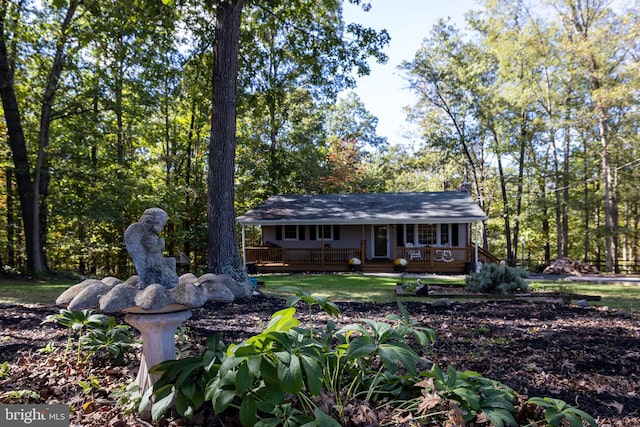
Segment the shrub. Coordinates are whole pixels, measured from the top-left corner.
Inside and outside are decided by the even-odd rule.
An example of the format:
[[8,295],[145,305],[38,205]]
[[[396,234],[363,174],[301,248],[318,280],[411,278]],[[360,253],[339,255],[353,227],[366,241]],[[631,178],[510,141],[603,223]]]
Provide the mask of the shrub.
[[470,291],[482,293],[496,293],[505,294],[514,293],[518,291],[525,291],[529,288],[524,279],[527,273],[523,270],[505,265],[493,264],[486,264],[479,273],[471,273],[466,279],[466,286]]
[[[405,307],[399,302],[400,315],[388,315],[389,323],[365,319],[338,329],[331,320],[322,328],[315,328],[311,321],[306,329],[296,315],[296,309],[292,307],[274,313],[269,323],[262,332],[238,344],[223,345],[218,335],[209,338],[202,354],[184,359],[165,361],[151,368],[150,373],[162,376],[142,400],[147,404],[153,392],[152,418],[157,422],[172,405],[180,415],[190,418],[208,401],[216,414],[233,412],[243,426],[268,427],[335,427],[365,424],[403,425],[408,420],[428,426],[469,425],[504,427],[516,425],[517,394],[506,385],[471,371],[458,371],[449,366],[445,371],[423,357],[435,339],[435,332],[412,321]],[[544,420],[529,420],[532,427],[547,422],[549,426],[558,427],[566,421],[573,427],[585,422],[592,427],[597,426],[589,415],[557,399],[533,398],[526,403],[539,407]],[[301,301],[309,307],[318,306],[330,315],[338,315],[337,307],[325,300],[298,291],[289,300],[290,305]],[[379,419],[374,409],[378,409],[387,418]]]
[[77,363],[83,362],[82,353],[85,353],[84,361],[101,352],[108,358],[113,359],[117,364],[122,364],[133,351],[134,339],[129,326],[117,323],[114,317],[94,313],[90,309],[78,311],[63,309],[58,314],[47,317],[46,321],[55,322],[67,328],[68,332],[67,346],[65,352],[65,358],[72,346],[74,335],[76,339],[77,355]]

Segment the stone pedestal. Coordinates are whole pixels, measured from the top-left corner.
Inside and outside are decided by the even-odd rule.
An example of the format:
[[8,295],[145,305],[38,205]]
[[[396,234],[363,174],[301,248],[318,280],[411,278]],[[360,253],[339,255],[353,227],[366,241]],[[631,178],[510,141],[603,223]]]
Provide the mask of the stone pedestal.
[[136,380],[142,394],[152,387],[159,377],[148,372],[149,368],[163,361],[176,359],[175,334],[178,326],[191,317],[191,310],[181,310],[183,311],[160,313],[152,313],[148,314],[130,313],[125,316],[124,321],[136,328],[141,333],[143,342],[143,351],[140,363],[140,367]]

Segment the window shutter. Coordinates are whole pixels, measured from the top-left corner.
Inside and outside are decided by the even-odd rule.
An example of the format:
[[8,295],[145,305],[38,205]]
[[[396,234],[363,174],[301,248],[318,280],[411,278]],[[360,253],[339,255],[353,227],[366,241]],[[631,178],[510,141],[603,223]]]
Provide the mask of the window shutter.
[[451,245],[454,246],[460,246],[459,237],[459,224],[452,224],[452,228]]
[[340,240],[340,226],[338,225],[334,225],[333,228],[333,240]]
[[404,244],[405,225],[404,224],[400,224],[396,226],[396,246],[403,246]]
[[275,239],[278,240],[282,240],[282,227],[281,225],[277,225],[276,228]]
[[301,225],[299,226],[298,227],[298,240],[305,240],[305,229],[306,227],[302,225]]
[[316,240],[316,233],[317,227],[312,225],[313,226],[309,226],[309,240]]

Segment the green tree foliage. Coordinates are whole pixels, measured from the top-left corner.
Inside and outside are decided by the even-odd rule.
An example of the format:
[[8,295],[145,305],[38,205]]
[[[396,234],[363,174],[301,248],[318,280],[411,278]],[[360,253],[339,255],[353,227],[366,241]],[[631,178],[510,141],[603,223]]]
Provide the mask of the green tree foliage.
[[[226,213],[223,237],[235,233],[234,216],[278,193],[454,190],[467,181],[488,217],[482,244],[512,262],[524,256],[545,263],[559,255],[583,258],[615,271],[621,261],[640,262],[637,166],[639,137],[636,122],[640,81],[638,34],[640,23],[629,2],[581,2],[573,0],[532,4],[514,0],[486,0],[463,31],[442,20],[431,30],[419,51],[402,66],[419,101],[409,114],[420,126],[419,146],[390,145],[376,134],[376,120],[354,95],[337,96],[353,86],[355,77],[367,73],[370,59],[384,63],[389,34],[344,21],[340,0],[245,2],[239,22],[236,125],[224,162],[210,146],[212,122],[221,115],[212,110],[212,77],[216,59],[216,2],[93,1],[6,1],[0,2],[1,31],[2,152],[0,238],[2,263],[23,270],[68,269],[98,275],[134,273],[122,242],[122,232],[146,208],[159,205],[171,215],[165,237],[171,256],[183,252],[192,260],[191,270],[204,270],[209,248],[221,246],[207,240],[207,189],[226,194],[224,203],[212,202]],[[207,174],[226,165],[226,181],[207,181]],[[232,253],[237,243],[220,236],[229,243],[222,252]],[[367,2],[351,1],[367,9]]]
[[[7,208],[3,210],[2,262],[25,269],[25,231],[41,226],[42,248],[54,269],[70,269],[97,275],[133,273],[122,243],[122,232],[147,206],[161,206],[171,215],[166,230],[167,250],[173,254],[183,252],[190,257],[196,270],[207,262],[206,218],[211,103],[216,14],[215,3],[107,1],[2,2],[3,41],[7,49],[4,79],[11,82],[21,119],[2,121],[3,141],[13,143],[10,124],[19,123],[23,130],[25,166],[7,168],[3,177]],[[274,2],[247,5],[242,16],[240,52],[239,125],[238,161],[229,164],[241,190],[237,206],[250,206],[276,192],[289,189],[317,190],[326,141],[324,118],[327,103],[342,89],[353,85],[355,75],[368,72],[368,58],[385,59],[380,49],[388,42],[388,35],[342,21],[341,2]],[[24,205],[33,209],[34,176],[40,176],[40,220],[20,220],[14,197],[24,197]],[[46,92],[48,65],[55,62],[56,49],[62,53],[54,97]],[[266,142],[265,159],[273,159],[259,180],[261,144]],[[65,33],[59,31],[69,8],[78,8]],[[41,105],[50,108],[48,128],[40,128]],[[39,128],[48,132],[46,143],[38,142]],[[225,210],[234,223],[233,198]],[[15,110],[2,108],[3,117]],[[278,67],[262,67],[278,61]],[[33,176],[36,165],[42,172]],[[224,232],[233,234],[234,226]]]
[[[637,89],[637,45],[626,36],[638,30],[637,18],[621,4],[614,9],[607,1],[586,3],[572,0],[536,4],[507,0],[486,0],[480,14],[469,15],[469,31],[464,32],[442,22],[436,26],[412,61],[404,64],[408,79],[419,99],[411,114],[421,127],[425,148],[421,153],[445,151],[464,159],[477,199],[489,215],[486,244],[490,242],[492,250],[515,262],[522,254],[549,263],[553,246],[557,256],[567,255],[599,263],[608,271],[615,271],[620,255],[633,262],[638,260],[637,249],[633,245],[638,234],[635,210],[621,200],[638,197],[635,189],[621,190],[633,178],[638,142],[637,130],[628,120],[638,111],[637,101],[631,98]],[[451,157],[453,165],[461,162]],[[622,215],[619,206],[626,206]]]

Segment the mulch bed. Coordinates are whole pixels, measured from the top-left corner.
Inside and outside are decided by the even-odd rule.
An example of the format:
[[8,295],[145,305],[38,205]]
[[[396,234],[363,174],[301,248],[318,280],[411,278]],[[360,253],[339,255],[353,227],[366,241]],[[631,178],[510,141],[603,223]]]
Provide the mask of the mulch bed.
[[[584,308],[562,304],[514,301],[478,302],[456,302],[440,305],[411,301],[405,304],[413,319],[436,330],[437,339],[429,358],[442,367],[450,365],[460,370],[473,370],[504,383],[524,396],[547,396],[562,399],[594,416],[600,426],[640,426],[640,314],[615,310]],[[150,425],[132,416],[125,416],[110,393],[135,377],[136,362],[124,367],[114,367],[97,359],[77,366],[73,357],[63,358],[67,330],[53,323],[41,323],[47,315],[57,313],[59,308],[50,306],[0,305],[0,363],[8,362],[9,374],[3,379],[0,375],[0,403],[67,403],[77,409],[70,425],[116,427]],[[221,332],[226,343],[241,340],[261,330],[273,312],[286,307],[281,299],[257,298],[249,301],[226,304],[209,303],[204,307],[193,311],[193,317],[186,322],[194,344],[215,332]],[[398,313],[397,304],[338,303],[341,310],[340,325],[364,318],[383,320],[389,313]],[[85,393],[77,382],[88,380],[92,375],[100,384]],[[51,354],[37,352],[51,342],[61,349]],[[41,397],[9,395],[17,390],[33,390]],[[189,425],[185,420],[172,420],[161,425]],[[314,321],[327,320],[323,314],[317,314]]]

